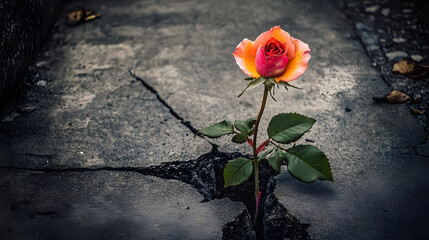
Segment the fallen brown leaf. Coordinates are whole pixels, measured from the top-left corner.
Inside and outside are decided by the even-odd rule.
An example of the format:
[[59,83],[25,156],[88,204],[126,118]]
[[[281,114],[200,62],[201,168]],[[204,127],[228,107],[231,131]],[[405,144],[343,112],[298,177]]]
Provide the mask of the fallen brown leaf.
[[386,97],[387,100],[392,103],[402,103],[410,99],[410,97],[404,93],[401,92],[397,90],[394,90],[388,95]]
[[80,9],[68,13],[68,24],[72,25],[76,25],[82,23],[92,21],[100,17],[101,16],[94,11],[92,10],[85,10],[84,8],[80,8]]
[[408,76],[414,78],[422,77],[426,75],[429,71],[429,66],[421,64],[412,60],[402,60],[402,61],[395,63],[392,70],[393,72]]

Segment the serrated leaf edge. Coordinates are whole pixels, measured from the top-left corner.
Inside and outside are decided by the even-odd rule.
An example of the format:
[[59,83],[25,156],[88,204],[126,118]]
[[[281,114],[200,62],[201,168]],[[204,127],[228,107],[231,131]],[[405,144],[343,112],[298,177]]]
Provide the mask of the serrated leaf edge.
[[[325,154],[319,149],[316,147],[312,145],[308,145],[309,144],[305,145],[296,145],[299,146],[311,146],[316,148],[320,151],[324,158],[326,158],[329,166],[330,179],[329,176],[325,179],[316,179],[315,181],[319,180],[322,181],[330,181],[334,182],[334,180],[332,174],[331,168],[329,160]],[[292,173],[289,171],[289,167],[288,169],[288,173],[289,172],[292,177],[293,175],[293,177],[301,182],[307,183],[311,183],[313,182],[309,182],[303,181],[297,177]],[[289,151],[290,147],[286,152],[298,158],[297,156]],[[317,171],[323,175],[325,175],[317,169],[316,169]],[[301,160],[302,161],[308,165],[305,161]]]
[[[272,117],[273,118],[279,115],[284,114],[296,114],[310,119],[313,120],[313,125],[299,137],[296,140],[288,142],[279,142],[274,139],[270,136],[270,138],[279,143],[286,144],[287,144],[298,141],[303,135],[304,137],[304,134],[310,131],[313,126],[315,122],[317,122],[316,120],[310,117],[308,117],[304,115],[294,112],[290,112],[292,113],[280,113]],[[270,125],[271,121],[270,120],[267,130],[268,133],[268,129]],[[296,126],[295,124],[294,126]]]

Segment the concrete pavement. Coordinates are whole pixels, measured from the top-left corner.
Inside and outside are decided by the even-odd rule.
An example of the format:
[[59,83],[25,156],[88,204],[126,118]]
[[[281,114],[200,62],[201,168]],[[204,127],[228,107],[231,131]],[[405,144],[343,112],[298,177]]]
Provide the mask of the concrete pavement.
[[[138,170],[164,163],[193,160],[211,151],[214,143],[223,152],[251,153],[247,145],[232,145],[228,137],[208,141],[201,138],[194,138],[192,131],[222,120],[246,119],[256,115],[263,89],[248,91],[240,98],[236,97],[245,86],[244,75],[236,65],[231,53],[243,38],[255,39],[260,33],[277,24],[294,36],[309,44],[312,56],[307,72],[293,84],[303,89],[276,90],[277,103],[270,99],[261,124],[261,136],[266,138],[265,128],[271,116],[280,112],[299,112],[318,120],[313,128],[300,142],[310,141],[326,153],[330,160],[335,183],[319,182],[312,184],[299,183],[289,176],[285,168],[278,177],[274,193],[290,213],[302,221],[311,225],[307,232],[316,239],[415,239],[428,236],[427,196],[428,178],[424,173],[429,169],[428,158],[415,155],[413,148],[424,141],[423,130],[404,105],[374,104],[371,97],[390,91],[370,61],[343,14],[334,1],[271,1],[262,5],[256,1],[148,1],[128,0],[123,2],[90,0],[85,2],[84,7],[97,10],[103,17],[93,22],[70,28],[60,21],[54,34],[37,60],[49,62],[49,70],[37,69],[32,88],[18,105],[31,104],[37,109],[30,112],[20,112],[11,107],[4,112],[1,126],[2,142],[11,146],[13,156],[1,159],[1,217],[9,226],[1,230],[5,235],[48,238],[53,234],[73,238],[75,229],[105,238],[175,239],[171,232],[187,232],[183,237],[194,239],[220,239],[223,224],[237,216],[245,206],[226,198],[202,203],[200,194],[190,186],[178,181],[147,176]],[[66,233],[55,233],[46,223],[66,229]],[[155,214],[146,209],[166,209],[164,215]],[[110,229],[116,223],[126,224],[124,230]],[[140,228],[144,221],[155,222],[146,229]],[[33,212],[52,213],[31,218]],[[183,210],[186,201],[192,203],[188,211]],[[163,227],[184,222],[176,228]]]

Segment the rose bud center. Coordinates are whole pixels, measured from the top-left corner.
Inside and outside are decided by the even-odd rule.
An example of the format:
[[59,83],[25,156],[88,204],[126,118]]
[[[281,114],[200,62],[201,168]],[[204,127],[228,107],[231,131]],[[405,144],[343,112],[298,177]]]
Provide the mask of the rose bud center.
[[288,62],[288,59],[286,55],[287,49],[287,45],[274,38],[270,38],[264,45],[259,47],[257,51],[255,61],[256,65],[256,69],[261,76],[266,77],[275,77],[279,76],[285,72],[286,66]]

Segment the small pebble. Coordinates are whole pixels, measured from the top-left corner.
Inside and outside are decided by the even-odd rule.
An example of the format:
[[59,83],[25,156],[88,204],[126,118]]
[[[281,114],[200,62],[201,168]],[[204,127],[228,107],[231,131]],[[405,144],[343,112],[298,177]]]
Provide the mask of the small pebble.
[[413,101],[411,102],[416,103],[422,103],[423,101],[421,94],[418,94],[418,93],[413,96]]
[[411,58],[416,61],[419,62],[421,62],[424,58],[420,55],[416,54],[412,54],[414,55],[411,55]]
[[404,58],[408,57],[408,54],[406,52],[400,51],[396,51],[392,52],[386,53],[386,55],[389,61],[390,61],[396,58]]
[[38,81],[33,85],[32,90],[38,93],[42,94],[46,93],[46,88],[47,82],[43,80],[39,80],[41,81]]
[[367,7],[366,6],[365,11],[368,12],[373,13],[377,12],[377,10],[381,7],[378,5],[373,5],[375,6]]
[[406,39],[405,39],[401,37],[397,38],[393,38],[392,41],[396,43],[402,43],[406,42]]
[[33,112],[36,108],[36,106],[31,104],[25,104],[23,105],[18,108],[18,112],[21,113],[29,113]]
[[377,63],[376,62],[372,62],[372,66],[375,67],[377,67]]
[[390,13],[390,9],[388,8],[383,8],[381,11],[381,12],[384,16],[388,16]]
[[36,68],[49,69],[49,63],[46,61],[41,61],[36,63]]
[[11,122],[17,117],[21,115],[20,114],[15,112],[13,112],[7,115],[2,119],[2,123],[6,123]]
[[43,80],[36,82],[36,85],[42,87],[46,87],[46,84],[47,82]]

